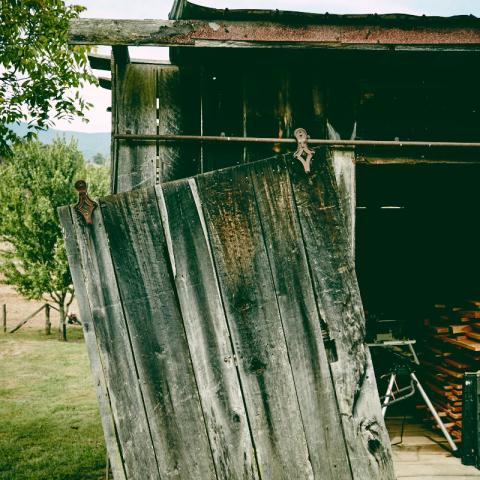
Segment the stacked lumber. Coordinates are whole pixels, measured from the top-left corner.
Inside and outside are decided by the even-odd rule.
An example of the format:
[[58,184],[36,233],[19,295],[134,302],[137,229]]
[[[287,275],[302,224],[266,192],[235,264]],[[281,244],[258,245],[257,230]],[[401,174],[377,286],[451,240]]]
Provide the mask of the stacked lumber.
[[[459,306],[451,306],[444,304],[435,304],[431,318],[425,320],[425,329],[420,358],[422,383],[428,395],[441,417],[446,427],[456,442],[461,442],[462,420],[462,397],[463,379],[465,371],[477,371],[480,367],[480,301],[470,300]],[[428,416],[427,421],[431,421],[433,428],[437,427],[432,417]]]

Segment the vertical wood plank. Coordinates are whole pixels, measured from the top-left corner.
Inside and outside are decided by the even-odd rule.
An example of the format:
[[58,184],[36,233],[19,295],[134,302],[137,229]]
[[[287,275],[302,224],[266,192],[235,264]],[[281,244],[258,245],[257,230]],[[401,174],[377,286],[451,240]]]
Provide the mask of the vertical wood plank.
[[[125,74],[123,80],[116,85],[116,100],[115,115],[117,123],[117,133],[148,134],[157,134],[157,66],[145,64],[128,64],[125,68]],[[116,177],[114,184],[117,193],[155,184],[157,147],[155,142],[134,142],[126,140],[117,140]]]
[[[245,77],[245,86],[244,90],[246,111],[246,136],[269,137],[273,138],[282,137],[292,137],[294,128],[292,106],[290,96],[290,74],[283,69],[269,63],[262,62],[249,65]],[[287,151],[288,146],[278,143],[276,144],[246,144],[246,159],[250,162]]]
[[327,154],[331,157],[331,161],[334,169],[340,204],[344,215],[347,233],[353,258],[355,258],[355,228],[356,206],[356,180],[355,157],[355,152],[353,148],[340,148],[332,147],[327,150]]
[[183,324],[174,288],[168,251],[154,189],[150,187],[102,199],[100,203],[125,315],[129,328],[148,415],[162,479],[214,479],[216,476]]
[[172,242],[171,262],[174,267],[174,279],[196,378],[217,472],[219,478],[233,480],[259,479],[258,470],[255,457],[229,333],[226,321],[207,235],[206,227],[194,181],[190,180],[169,183],[157,188],[157,194],[165,232]]
[[117,192],[118,162],[119,144],[114,137],[115,133],[119,133],[118,110],[122,108],[118,104],[123,87],[123,83],[125,79],[126,69],[130,61],[128,46],[122,45],[117,46],[112,46],[111,57],[111,130],[112,134],[111,141],[111,193]]
[[288,165],[311,273],[314,284],[319,312],[327,327],[335,355],[330,364],[346,439],[350,461],[355,479],[395,479],[389,441],[381,412],[370,356],[364,341],[365,321],[348,238],[336,188],[333,170],[330,160],[327,156],[323,161],[315,160],[311,175],[306,175],[299,162],[291,160]]
[[234,344],[248,414],[253,434],[261,476],[265,479],[313,479],[313,472],[310,462],[283,331],[276,301],[275,293],[256,207],[253,189],[247,165],[199,176],[197,182],[207,224],[227,319]]
[[[159,474],[148,423],[138,382],[135,365],[123,314],[100,212],[96,211],[93,217],[94,223],[92,227],[85,224],[75,211],[69,212],[67,206],[60,210],[72,274],[79,301],[88,350],[91,357],[93,370],[98,375],[97,380],[101,382],[100,368],[102,368],[106,387],[125,464],[126,475],[127,479],[159,479]],[[107,422],[108,442],[112,451],[112,466],[116,454],[113,448],[112,427]],[[100,404],[107,408],[108,401],[102,388]],[[73,242],[74,235],[77,239],[77,250]],[[102,415],[105,426],[107,416]],[[96,336],[97,346],[94,341]]]
[[336,400],[326,353],[323,342],[320,319],[318,314],[301,233],[284,158],[280,158],[251,163],[251,170],[262,227],[273,277],[297,394],[301,411],[310,456],[315,478],[346,479],[352,478],[341,421]]
[[96,336],[92,320],[92,315],[88,299],[81,267],[81,261],[71,216],[70,207],[61,207],[58,212],[61,223],[71,273],[75,288],[75,292],[80,311],[85,342],[90,364],[93,380],[95,385],[97,398],[106,446],[114,480],[126,480],[126,474],[115,424],[110,402],[109,394],[106,383],[98,349]]
[[[199,87],[200,81],[198,71],[191,70],[186,67],[171,66],[158,67],[157,74],[158,108],[158,134],[187,134],[194,135],[200,133],[200,94]],[[200,172],[200,144],[196,142],[158,142],[158,170],[157,183],[189,177]]]
[[[208,135],[243,136],[243,99],[242,88],[243,71],[235,65],[230,69],[221,68],[217,65],[205,67],[202,72],[202,135]],[[203,172],[237,165],[243,162],[243,145],[212,143],[207,142],[202,146],[203,154]]]

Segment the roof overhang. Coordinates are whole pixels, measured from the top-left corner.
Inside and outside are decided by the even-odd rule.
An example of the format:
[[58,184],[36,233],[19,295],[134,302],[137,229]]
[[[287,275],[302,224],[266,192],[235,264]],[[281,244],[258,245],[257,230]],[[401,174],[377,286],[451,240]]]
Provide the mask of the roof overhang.
[[285,22],[212,20],[127,20],[77,19],[70,23],[68,39],[70,44],[188,47],[196,47],[291,48],[329,48],[373,50],[467,51],[480,50],[480,22],[475,26],[452,25],[448,26],[387,24],[339,22],[321,23],[289,23]]

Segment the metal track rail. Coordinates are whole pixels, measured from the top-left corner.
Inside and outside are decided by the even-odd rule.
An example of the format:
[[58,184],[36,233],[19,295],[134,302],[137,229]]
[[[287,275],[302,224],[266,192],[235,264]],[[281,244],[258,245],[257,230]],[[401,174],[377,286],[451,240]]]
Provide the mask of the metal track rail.
[[[162,141],[181,142],[185,141],[212,142],[249,143],[271,143],[296,144],[297,140],[293,138],[248,137],[224,136],[186,135],[182,135],[130,134],[113,134],[114,140],[143,141]],[[308,139],[308,145],[345,146],[375,146],[398,147],[429,147],[452,148],[480,148],[480,142],[460,142],[438,141],[411,141],[389,140],[363,140],[319,139]]]

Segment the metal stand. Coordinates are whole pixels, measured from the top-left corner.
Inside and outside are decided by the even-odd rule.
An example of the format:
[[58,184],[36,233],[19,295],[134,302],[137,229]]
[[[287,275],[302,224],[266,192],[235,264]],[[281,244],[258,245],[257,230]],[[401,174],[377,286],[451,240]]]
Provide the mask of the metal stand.
[[[394,355],[400,358],[400,361],[396,363],[390,373],[390,377],[386,393],[382,399],[382,414],[384,417],[388,406],[411,397],[418,390],[428,408],[432,414],[436,422],[450,446],[453,452],[459,451],[449,433],[445,427],[439,415],[422,386],[413,369],[414,363],[405,358],[403,360],[400,355]],[[398,374],[408,374],[410,378],[410,384],[404,388],[399,388],[396,380]]]
[[367,346],[371,348],[374,347],[392,348],[397,347],[399,348],[404,347],[408,348],[415,364],[420,364],[416,353],[414,349],[413,345],[416,344],[416,340],[412,339],[405,339],[403,340],[388,340],[379,342],[367,343]]

